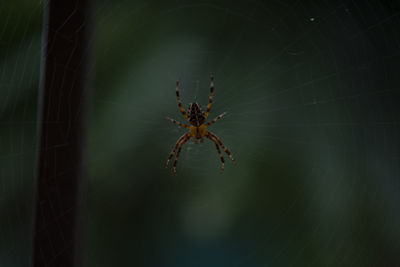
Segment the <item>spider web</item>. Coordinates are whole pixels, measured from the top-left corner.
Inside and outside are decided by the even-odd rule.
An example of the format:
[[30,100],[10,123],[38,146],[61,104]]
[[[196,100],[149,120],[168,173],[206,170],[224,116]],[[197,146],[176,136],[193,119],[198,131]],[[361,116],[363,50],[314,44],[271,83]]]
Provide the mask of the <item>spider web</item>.
[[[399,69],[400,43],[399,6],[393,1],[366,1],[362,4],[351,1],[249,1],[245,2],[211,1],[172,1],[158,2],[121,0],[117,1],[98,1],[94,7],[93,60],[91,70],[93,88],[87,145],[88,186],[83,266],[129,265],[133,262],[140,266],[192,266],[383,265],[394,266],[400,263],[400,218],[396,204],[400,202],[399,163]],[[1,184],[0,257],[0,266],[27,266],[31,249],[32,213],[36,140],[36,105],[39,72],[41,21],[43,2],[33,4],[21,1],[21,7],[3,3],[0,30],[1,138]],[[225,171],[221,175],[219,158],[214,145],[208,139],[199,145],[189,141],[183,148],[178,163],[178,177],[173,176],[171,168],[164,170],[166,159],[176,141],[186,131],[165,120],[166,116],[185,122],[177,107],[174,90],[176,78],[181,80],[180,91],[185,110],[193,100],[205,107],[208,100],[210,71],[215,73],[215,94],[210,119],[226,111],[227,115],[211,127],[238,160],[235,167],[225,154]]]
[[41,41],[43,1],[3,1],[0,6],[0,139],[0,266],[30,266],[32,247],[33,204],[35,168],[36,145],[38,84],[41,48]]

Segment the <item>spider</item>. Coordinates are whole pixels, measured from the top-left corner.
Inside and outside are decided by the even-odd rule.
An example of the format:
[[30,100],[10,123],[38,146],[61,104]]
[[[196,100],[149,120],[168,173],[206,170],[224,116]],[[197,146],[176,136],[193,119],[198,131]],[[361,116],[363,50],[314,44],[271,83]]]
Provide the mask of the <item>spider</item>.
[[179,138],[170,154],[166,163],[165,168],[168,168],[168,165],[171,159],[175,154],[176,151],[176,156],[173,165],[173,171],[176,176],[176,167],[179,155],[181,151],[182,146],[188,141],[192,138],[198,143],[198,141],[203,142],[203,137],[210,139],[215,145],[221,161],[222,163],[221,171],[225,170],[224,169],[224,159],[220,149],[220,146],[224,150],[236,166],[236,162],[229,150],[225,147],[221,140],[213,133],[205,129],[209,126],[213,124],[227,114],[225,112],[215,118],[211,121],[205,123],[211,109],[213,96],[214,84],[214,75],[212,74],[210,75],[211,81],[210,88],[209,101],[206,112],[204,113],[201,108],[199,104],[195,102],[190,104],[189,105],[188,112],[186,113],[182,106],[181,100],[179,94],[179,80],[176,81],[176,94],[178,105],[180,111],[184,117],[191,125],[184,124],[177,121],[168,117],[166,119],[170,120],[172,123],[176,124],[181,127],[188,129],[189,131]]

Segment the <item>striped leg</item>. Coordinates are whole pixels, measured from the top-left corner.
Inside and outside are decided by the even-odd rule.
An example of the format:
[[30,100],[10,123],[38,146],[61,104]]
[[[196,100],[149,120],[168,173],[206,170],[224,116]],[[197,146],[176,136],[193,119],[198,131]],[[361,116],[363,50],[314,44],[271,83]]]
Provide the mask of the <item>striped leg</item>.
[[181,127],[189,129],[191,127],[187,125],[179,122],[175,120],[168,117],[165,118],[171,121],[171,122],[176,124]]
[[221,146],[227,155],[228,155],[235,165],[236,165],[236,162],[229,150],[224,146],[222,142],[216,135],[211,132],[208,132],[210,136],[216,140],[219,145],[220,146]]
[[180,137],[176,143],[174,148],[170,154],[165,165],[165,168],[168,168],[168,165],[171,159],[174,155],[176,150],[182,141],[186,139],[187,137],[188,139],[188,135],[186,134],[184,134],[184,135]]
[[220,149],[218,143],[216,139],[210,136],[207,136],[207,138],[208,138],[215,143],[217,151],[220,157],[222,164],[221,171],[225,170],[224,169],[224,159]]
[[178,148],[175,159],[173,165],[173,170],[175,176],[177,172],[176,170],[176,167],[181,149],[183,146],[190,138],[186,137],[188,138],[183,139],[180,143],[178,147]]
[[176,95],[178,103],[178,107],[180,111],[185,118],[187,120],[188,120],[188,116],[182,106],[182,105],[179,93],[179,80],[177,80],[176,83]]
[[205,124],[206,128],[207,127],[213,124],[220,119],[225,115],[228,113],[225,112],[221,114],[215,118],[211,121]]
[[207,118],[211,109],[213,96],[214,86],[214,76],[212,72],[210,76],[211,82],[210,87],[209,102],[207,106],[207,111],[206,109],[205,117]]

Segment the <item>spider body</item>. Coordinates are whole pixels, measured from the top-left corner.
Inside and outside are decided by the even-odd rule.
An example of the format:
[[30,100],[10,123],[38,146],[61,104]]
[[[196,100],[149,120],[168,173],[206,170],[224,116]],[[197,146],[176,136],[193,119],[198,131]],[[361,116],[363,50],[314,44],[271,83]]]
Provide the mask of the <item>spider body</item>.
[[199,126],[203,124],[206,119],[205,114],[198,103],[194,102],[189,105],[188,112],[189,121],[191,125],[199,127]]
[[189,127],[190,133],[190,135],[192,138],[199,139],[202,141],[203,137],[207,135],[206,125],[202,125],[200,126],[191,126]]
[[222,164],[221,170],[224,170],[224,159],[220,149],[220,146],[224,150],[236,166],[236,162],[233,157],[229,150],[225,147],[220,139],[213,133],[207,130],[207,127],[213,124],[221,118],[226,114],[225,112],[218,116],[213,120],[206,123],[205,122],[211,109],[212,103],[214,84],[213,78],[214,80],[213,74],[211,74],[211,82],[209,100],[205,114],[199,104],[195,102],[190,104],[187,113],[185,111],[182,106],[181,100],[179,94],[179,81],[176,82],[176,95],[178,103],[178,107],[180,111],[184,117],[191,125],[187,125],[170,118],[166,118],[172,122],[180,126],[189,130],[188,132],[179,138],[174,147],[168,158],[167,162],[165,166],[167,168],[170,161],[176,152],[176,156],[173,165],[173,170],[176,175],[176,167],[178,159],[182,147],[189,139],[194,139],[196,144],[200,139],[200,142],[203,142],[203,137],[210,139],[215,145],[218,153],[220,157]]

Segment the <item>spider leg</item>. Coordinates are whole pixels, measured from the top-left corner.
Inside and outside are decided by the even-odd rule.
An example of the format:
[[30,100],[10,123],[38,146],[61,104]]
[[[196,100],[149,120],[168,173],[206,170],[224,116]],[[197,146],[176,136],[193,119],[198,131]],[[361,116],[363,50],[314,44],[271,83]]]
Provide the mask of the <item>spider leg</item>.
[[213,124],[220,119],[225,115],[228,113],[225,112],[221,114],[215,118],[211,121],[205,124],[206,128],[207,127]]
[[178,103],[178,107],[180,111],[185,118],[187,120],[188,120],[188,116],[182,106],[182,105],[179,93],[179,80],[177,80],[176,83],[176,95]]
[[212,132],[208,132],[208,135],[215,139],[219,145],[219,147],[220,145],[227,154],[236,166],[236,164],[237,164],[230,151],[225,147],[220,139],[213,133]]
[[208,138],[214,143],[215,143],[217,151],[220,157],[222,164],[221,171],[225,170],[224,169],[224,159],[220,149],[218,143],[216,139],[210,136],[205,136]]
[[179,138],[175,145],[174,149],[172,151],[169,156],[165,165],[165,168],[168,168],[168,165],[171,159],[174,155],[176,151],[176,150],[182,141],[186,139],[187,137],[188,139],[188,133],[185,134]]
[[207,118],[211,109],[213,96],[214,84],[214,76],[212,72],[210,76],[211,81],[210,86],[209,103],[208,102],[207,109],[205,115],[206,119]]
[[187,125],[179,122],[175,120],[168,117],[166,117],[166,119],[171,121],[171,122],[176,124],[181,127],[189,129],[191,127]]
[[216,147],[217,150],[220,157],[221,163],[222,163],[221,170],[222,172],[224,169],[224,159],[221,151],[217,143],[215,143]]
[[183,139],[180,143],[178,147],[178,150],[177,150],[175,159],[173,165],[173,170],[175,176],[177,172],[176,170],[176,166],[178,161],[179,155],[181,151],[182,146],[191,138],[187,137]]

